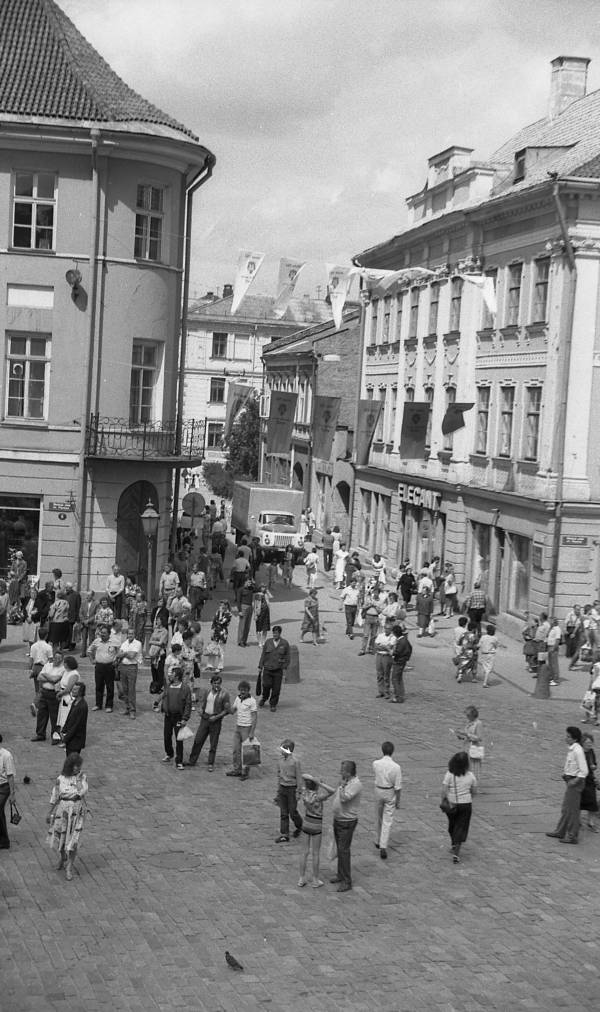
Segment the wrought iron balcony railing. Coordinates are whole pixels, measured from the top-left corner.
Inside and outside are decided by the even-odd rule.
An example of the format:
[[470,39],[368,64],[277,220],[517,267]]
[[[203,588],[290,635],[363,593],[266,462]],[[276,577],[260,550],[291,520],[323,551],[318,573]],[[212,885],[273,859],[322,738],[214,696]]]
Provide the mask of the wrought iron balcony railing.
[[86,428],[86,455],[93,458],[139,460],[171,461],[180,460],[199,461],[204,457],[205,421],[194,419],[182,422],[179,443],[177,437],[177,425],[175,421],[148,422],[135,424],[126,419],[105,417],[93,413]]

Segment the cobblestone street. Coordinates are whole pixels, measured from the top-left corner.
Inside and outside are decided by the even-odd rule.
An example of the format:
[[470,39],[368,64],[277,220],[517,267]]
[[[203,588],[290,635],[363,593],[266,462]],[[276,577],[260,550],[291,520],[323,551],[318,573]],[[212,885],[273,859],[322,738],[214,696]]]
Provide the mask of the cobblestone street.
[[[448,620],[441,620],[437,637],[422,642],[411,635],[414,650],[403,707],[376,698],[373,657],[358,657],[360,639],[349,642],[330,580],[321,578],[321,615],[327,625],[324,645],[300,645],[301,683],[284,687],[278,713],[260,710],[257,733],[264,750],[263,766],[245,782],[224,778],[231,759],[232,720],[226,719],[214,773],[208,773],[204,752],[195,770],[162,766],[162,720],[151,711],[147,672],[140,680],[138,721],[129,723],[118,713],[90,713],[84,767],[89,779],[91,817],[71,884],[55,868],[55,855],[45,844],[45,818],[51,786],[64,757],[61,750],[28,741],[34,731],[29,711],[31,688],[18,627],[0,648],[0,729],[16,760],[21,826],[10,827],[12,848],[1,855],[2,1012],[98,1012],[104,1010],[224,1012],[267,1008],[280,1012],[351,1010],[540,1010],[597,1008],[600,943],[594,936],[597,912],[596,875],[600,869],[600,838],[583,829],[577,850],[544,836],[555,826],[561,801],[565,725],[580,722],[579,701],[587,680],[584,672],[573,672],[548,701],[532,699],[518,643],[500,651],[492,689],[454,682]],[[333,887],[297,889],[299,842],[276,845],[278,813],[273,804],[277,746],[285,736],[293,737],[304,768],[337,785],[340,759],[355,758],[363,785],[361,816],[353,847],[353,892],[338,894]],[[486,735],[486,761],[462,864],[453,867],[438,791],[448,758],[459,747],[452,731],[464,725],[464,706],[479,705]],[[394,740],[405,783],[387,862],[380,861],[374,843],[372,762],[386,737]],[[304,571],[298,568],[292,592],[278,586],[270,613],[291,643],[298,643]],[[258,652],[253,635],[246,650],[237,647],[234,620],[226,653],[225,686],[232,693],[241,675],[255,679]],[[224,962],[226,948],[245,966],[245,973],[233,973]],[[322,877],[332,874],[323,840]],[[91,667],[84,661],[88,693],[92,687]]]

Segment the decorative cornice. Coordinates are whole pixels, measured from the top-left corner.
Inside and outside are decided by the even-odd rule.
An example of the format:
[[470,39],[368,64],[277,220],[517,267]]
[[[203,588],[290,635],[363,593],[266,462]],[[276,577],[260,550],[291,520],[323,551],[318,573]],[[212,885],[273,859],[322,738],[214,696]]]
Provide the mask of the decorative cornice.
[[536,366],[543,367],[547,365],[546,356],[537,352],[517,352],[517,353],[477,356],[475,366],[476,370],[486,368],[497,368],[505,366]]

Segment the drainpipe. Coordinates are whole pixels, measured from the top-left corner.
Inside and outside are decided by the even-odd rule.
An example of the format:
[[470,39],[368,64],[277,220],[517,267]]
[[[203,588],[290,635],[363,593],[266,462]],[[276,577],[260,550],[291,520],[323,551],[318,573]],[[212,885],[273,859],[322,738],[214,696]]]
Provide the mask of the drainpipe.
[[562,523],[564,479],[564,460],[566,440],[565,428],[570,374],[577,273],[575,257],[560,196],[560,182],[557,176],[553,175],[552,196],[565,249],[565,254],[569,272],[569,278],[565,310],[565,326],[564,341],[560,342],[563,356],[559,410],[556,428],[556,466],[557,476],[549,592],[548,603],[548,613],[552,617],[555,607]]
[[[183,419],[184,383],[187,340],[188,314],[188,306],[190,283],[191,238],[193,202],[193,194],[211,178],[216,161],[216,157],[209,151],[203,167],[186,187],[185,206],[185,229],[181,326],[179,353],[177,407],[175,441],[175,456],[181,453],[181,444]],[[180,489],[180,467],[176,466],[174,478],[173,509],[170,543],[172,553],[175,550]]]
[[[363,287],[363,280],[361,276],[360,280],[359,295],[361,303],[361,316],[359,330],[359,337],[360,343],[359,347],[357,373],[358,385],[354,416],[353,448],[351,465],[354,471],[354,479],[352,484],[349,507],[349,527],[347,539],[348,544],[354,543],[353,539],[354,533],[354,520],[355,504],[357,497],[357,441],[360,407],[359,402],[361,398],[363,373],[366,318],[366,309],[370,299],[369,287]],[[351,262],[358,267],[363,267],[355,256]]]
[[[100,191],[97,161],[98,145],[101,135],[100,131],[95,128],[90,131],[92,180],[92,202],[91,215],[92,219],[88,303],[90,307],[89,331],[87,345],[84,353],[83,374],[85,378],[85,388],[82,415],[82,432],[79,462],[78,498],[79,520],[77,544],[77,584],[80,591],[83,571],[83,556],[85,540],[85,528],[87,509],[88,477],[86,458],[87,427],[90,421],[93,382],[93,373],[97,310],[96,306],[97,290],[98,252],[100,221],[99,201]],[[88,564],[88,581],[90,576]]]

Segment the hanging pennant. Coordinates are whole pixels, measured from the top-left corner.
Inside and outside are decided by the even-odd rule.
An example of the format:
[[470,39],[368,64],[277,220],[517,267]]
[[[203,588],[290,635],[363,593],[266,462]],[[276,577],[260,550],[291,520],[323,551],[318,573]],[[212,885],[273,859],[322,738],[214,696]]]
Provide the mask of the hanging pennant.
[[330,459],[341,403],[341,397],[315,396],[312,425],[313,449],[313,456],[326,461]]
[[266,452],[270,454],[289,453],[291,449],[291,443],[298,393],[279,391],[272,391],[270,402],[270,410],[267,428],[267,443]]
[[481,290],[483,300],[490,315],[495,316],[497,312],[497,301],[494,277],[482,274],[460,274],[459,276],[465,281],[475,285]]
[[288,306],[300,274],[305,265],[305,262],[282,258],[280,264],[278,281],[277,296],[273,308],[273,313],[277,318],[281,318],[284,314]]
[[356,439],[356,463],[360,466],[368,464],[370,450],[373,438],[379,419],[380,413],[383,407],[383,402],[364,399],[359,400]]
[[328,292],[332,310],[333,317],[336,329],[341,329],[343,311],[349,288],[351,281],[351,268],[328,265]]
[[231,315],[235,314],[255,277],[266,255],[262,253],[255,253],[248,251],[240,251],[234,287],[231,309]]
[[441,430],[443,435],[448,435],[464,427],[465,423],[463,412],[470,410],[474,407],[474,402],[462,403],[456,402],[448,405],[442,423]]
[[254,388],[250,385],[246,383],[236,382],[230,382],[228,392],[225,423],[223,433],[223,440],[227,440],[231,432],[232,427],[236,418],[248,400],[254,394]]
[[431,408],[429,402],[407,402],[404,406],[400,445],[400,458],[405,459],[424,459],[428,422]]

